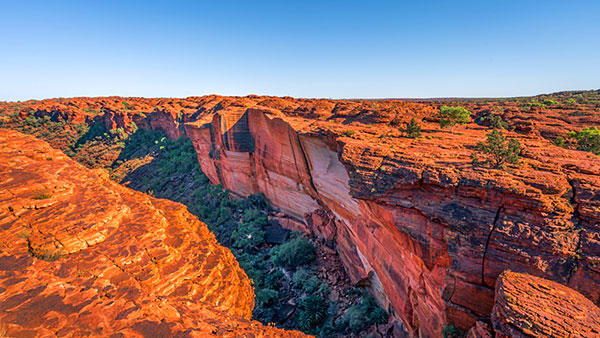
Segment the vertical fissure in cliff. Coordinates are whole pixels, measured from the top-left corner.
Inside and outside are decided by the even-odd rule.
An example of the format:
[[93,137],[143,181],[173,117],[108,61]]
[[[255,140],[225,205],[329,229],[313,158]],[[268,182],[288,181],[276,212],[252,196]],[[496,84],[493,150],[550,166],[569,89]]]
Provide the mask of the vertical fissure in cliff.
[[582,242],[581,233],[583,226],[583,221],[581,216],[579,212],[579,204],[576,199],[577,190],[576,189],[573,180],[569,177],[567,181],[571,187],[572,195],[569,200],[570,203],[573,208],[572,221],[574,225],[577,236],[577,244],[575,250],[575,256],[572,264],[569,270],[566,284],[569,285],[572,277],[579,265],[581,259],[579,253],[581,249]]
[[492,226],[492,227],[487,237],[483,253],[481,268],[481,285],[486,287],[485,282],[485,267],[486,257],[488,249],[492,236],[496,229],[500,216],[501,213],[504,208],[503,204],[502,206],[501,206],[497,209]]

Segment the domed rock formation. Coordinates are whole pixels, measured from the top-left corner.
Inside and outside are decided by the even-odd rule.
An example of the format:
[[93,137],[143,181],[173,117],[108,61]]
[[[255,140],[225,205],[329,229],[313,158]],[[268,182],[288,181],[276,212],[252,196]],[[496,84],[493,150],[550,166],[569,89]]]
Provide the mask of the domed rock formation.
[[0,324],[13,337],[205,337],[209,336],[302,337],[301,333],[268,327],[250,320],[254,297],[250,281],[229,250],[219,245],[207,227],[178,203],[157,199],[124,187],[110,180],[104,171],[87,169],[51,147],[47,143],[14,131],[0,129]]
[[600,309],[589,300],[579,293],[558,283],[529,275],[506,271],[499,278],[497,282],[495,303],[493,308],[492,317],[496,337],[501,338],[558,337],[600,337]]

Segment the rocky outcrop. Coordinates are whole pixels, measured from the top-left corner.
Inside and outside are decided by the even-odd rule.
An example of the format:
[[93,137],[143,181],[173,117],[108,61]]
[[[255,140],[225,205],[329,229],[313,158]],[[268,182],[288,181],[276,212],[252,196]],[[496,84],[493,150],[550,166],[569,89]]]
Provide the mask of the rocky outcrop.
[[250,320],[254,297],[250,281],[228,249],[221,247],[207,227],[178,203],[157,199],[124,187],[110,180],[105,172],[88,170],[44,142],[14,131],[0,129],[0,288],[0,323],[11,337],[203,337],[211,336],[228,337],[250,336],[259,337],[302,337],[302,333],[275,329]]
[[588,299],[576,291],[557,283],[533,276],[506,271],[498,278],[496,288],[496,297],[492,315],[494,329],[498,338],[558,337],[600,337],[600,309]]
[[[352,280],[356,283],[370,287],[380,303],[393,315],[399,330],[404,329],[415,336],[438,337],[449,322],[466,331],[479,320],[488,321],[494,302],[494,286],[499,275],[507,268],[545,278],[572,287],[596,303],[600,301],[600,178],[600,159],[593,154],[557,147],[551,141],[559,134],[589,126],[600,114],[594,106],[524,109],[516,102],[465,102],[479,120],[494,110],[516,129],[507,135],[519,139],[524,148],[521,164],[504,171],[473,165],[470,160],[477,143],[485,139],[487,126],[472,123],[450,132],[440,128],[435,115],[439,102],[406,102],[395,100],[371,102],[297,99],[266,97],[208,97],[182,99],[129,99],[132,110],[111,110],[115,115],[131,116],[138,126],[164,130],[173,137],[184,135],[193,141],[203,170],[213,183],[219,183],[241,195],[263,192],[275,206],[297,221],[305,221],[306,229],[334,243]],[[417,140],[405,138],[398,128],[414,117],[421,121],[424,137]],[[89,99],[89,106],[117,106],[122,98]],[[297,222],[282,218],[295,229],[303,229]],[[44,106],[44,102],[33,102],[32,107]]]

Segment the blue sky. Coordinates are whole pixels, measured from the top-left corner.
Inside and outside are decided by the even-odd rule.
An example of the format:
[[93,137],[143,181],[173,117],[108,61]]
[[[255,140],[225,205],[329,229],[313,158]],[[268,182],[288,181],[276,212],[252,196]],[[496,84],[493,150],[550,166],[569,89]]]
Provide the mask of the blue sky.
[[158,97],[182,97],[207,94],[238,95],[258,94],[303,97],[358,98],[401,97],[488,97],[528,95],[564,90],[600,88],[600,1],[480,1],[300,1],[296,3],[283,1],[16,1],[0,0],[0,100],[20,100],[35,98],[112,95]]

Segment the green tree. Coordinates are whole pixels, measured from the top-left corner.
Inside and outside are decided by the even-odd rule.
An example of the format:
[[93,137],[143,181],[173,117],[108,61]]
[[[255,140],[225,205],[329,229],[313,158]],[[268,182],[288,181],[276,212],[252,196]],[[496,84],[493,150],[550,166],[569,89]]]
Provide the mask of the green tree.
[[300,265],[308,263],[316,258],[315,249],[312,243],[306,239],[302,238],[296,238],[271,249],[270,253],[272,261],[277,265],[294,268]]
[[247,250],[254,249],[264,242],[265,232],[252,223],[239,222],[237,229],[233,232],[231,237],[233,242],[233,246],[240,249]]
[[412,118],[410,122],[406,124],[405,132],[409,138],[420,138],[421,136],[421,127],[414,117]]
[[[486,155],[486,160],[484,161],[493,167],[493,168],[500,169],[504,168],[506,163],[513,164],[518,164],[519,158],[520,158],[521,148],[520,142],[516,139],[506,140],[502,132],[498,130],[493,130],[488,133],[486,142],[482,142],[478,143],[477,148],[480,152]],[[473,153],[473,161],[476,165],[479,161],[476,155]]]
[[471,112],[463,107],[445,106],[440,107],[439,115],[440,119],[439,123],[442,128],[450,127],[451,133],[454,127],[458,124],[463,125],[469,123],[470,121]]
[[596,127],[591,127],[589,128],[585,128],[578,132],[572,131],[567,134],[567,136],[576,140],[577,140],[578,145],[577,149],[590,152],[600,156],[600,130]]

